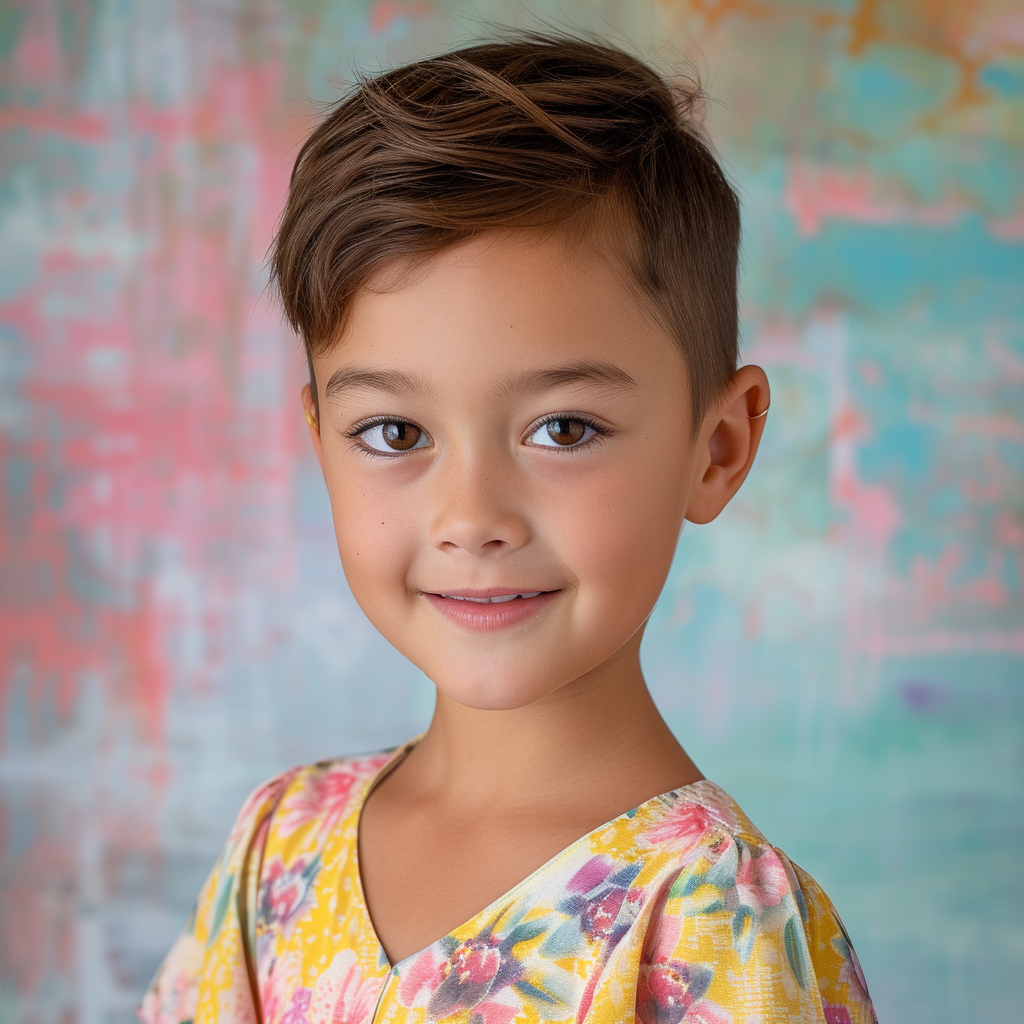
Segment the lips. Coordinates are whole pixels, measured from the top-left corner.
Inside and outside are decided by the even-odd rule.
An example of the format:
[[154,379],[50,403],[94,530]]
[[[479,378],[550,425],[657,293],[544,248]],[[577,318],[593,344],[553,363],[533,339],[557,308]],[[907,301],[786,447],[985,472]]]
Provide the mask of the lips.
[[424,592],[423,596],[438,610],[456,624],[472,630],[485,631],[507,628],[520,623],[531,617],[556,599],[561,590],[544,591],[518,590],[511,588],[492,588],[485,590],[461,590],[449,593]]

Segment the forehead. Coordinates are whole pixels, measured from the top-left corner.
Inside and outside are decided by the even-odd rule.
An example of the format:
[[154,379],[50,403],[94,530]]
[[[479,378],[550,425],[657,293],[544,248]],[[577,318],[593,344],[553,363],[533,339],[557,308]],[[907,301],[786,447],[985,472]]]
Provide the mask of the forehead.
[[374,279],[355,296],[341,338],[329,351],[315,358],[318,379],[342,366],[359,364],[409,370],[441,380],[495,379],[529,368],[586,361],[617,366],[631,377],[653,371],[668,362],[682,363],[678,346],[642,308],[620,263],[586,241],[519,231],[484,234],[445,250],[416,267],[393,268]]

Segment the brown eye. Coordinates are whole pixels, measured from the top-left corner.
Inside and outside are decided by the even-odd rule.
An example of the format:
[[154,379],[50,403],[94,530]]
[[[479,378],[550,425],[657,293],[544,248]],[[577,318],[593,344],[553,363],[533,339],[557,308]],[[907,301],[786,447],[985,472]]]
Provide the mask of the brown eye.
[[382,425],[382,437],[385,443],[394,450],[403,451],[413,448],[421,438],[422,430],[411,423],[399,422],[390,422]]
[[587,429],[585,424],[578,420],[568,419],[557,419],[548,422],[545,426],[547,436],[558,446],[568,446],[578,443],[583,437]]
[[395,420],[380,420],[375,424],[356,430],[350,436],[357,437],[360,448],[385,456],[393,456],[416,449],[430,448],[431,440],[424,430],[410,422]]
[[528,445],[551,449],[578,450],[586,448],[590,443],[608,434],[608,430],[597,426],[580,417],[568,415],[556,415],[532,428],[527,441]]

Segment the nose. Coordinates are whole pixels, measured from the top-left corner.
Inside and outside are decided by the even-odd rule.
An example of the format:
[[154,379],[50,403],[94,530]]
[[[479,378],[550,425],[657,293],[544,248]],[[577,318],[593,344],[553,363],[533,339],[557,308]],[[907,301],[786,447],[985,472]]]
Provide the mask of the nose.
[[516,486],[514,469],[500,460],[487,460],[481,457],[459,459],[453,453],[438,466],[433,484],[433,504],[435,510],[430,529],[430,542],[436,548],[451,553],[460,551],[476,556],[483,556],[511,552],[525,545],[529,537],[529,527],[524,511],[522,489]]

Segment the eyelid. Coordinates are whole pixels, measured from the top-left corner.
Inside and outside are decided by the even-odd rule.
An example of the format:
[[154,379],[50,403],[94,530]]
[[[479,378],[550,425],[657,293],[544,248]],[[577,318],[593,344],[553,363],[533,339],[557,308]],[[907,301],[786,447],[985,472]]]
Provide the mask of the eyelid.
[[388,423],[405,424],[417,427],[417,429],[424,430],[416,422],[407,417],[399,415],[386,415],[382,414],[368,417],[358,421],[344,431],[343,434],[348,437],[356,437],[372,427]]

